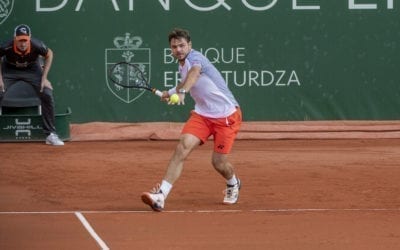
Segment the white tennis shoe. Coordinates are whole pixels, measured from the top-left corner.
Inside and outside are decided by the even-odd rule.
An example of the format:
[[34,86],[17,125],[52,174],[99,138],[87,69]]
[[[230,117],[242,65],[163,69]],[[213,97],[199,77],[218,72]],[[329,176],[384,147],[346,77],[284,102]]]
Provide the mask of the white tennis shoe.
[[51,134],[47,136],[46,140],[46,144],[51,145],[57,146],[61,146],[65,144],[64,143],[63,141],[59,139],[58,135],[54,133],[49,133]]
[[239,198],[239,191],[241,187],[241,182],[238,178],[237,180],[237,184],[233,185],[227,185],[226,189],[224,190],[225,196],[223,202],[224,204],[228,204],[228,205],[237,203],[237,202]]
[[160,188],[160,184],[156,184],[158,185],[149,192],[146,192],[142,193],[141,198],[144,203],[148,205],[155,211],[160,212],[164,209],[165,197],[163,193],[161,192]]

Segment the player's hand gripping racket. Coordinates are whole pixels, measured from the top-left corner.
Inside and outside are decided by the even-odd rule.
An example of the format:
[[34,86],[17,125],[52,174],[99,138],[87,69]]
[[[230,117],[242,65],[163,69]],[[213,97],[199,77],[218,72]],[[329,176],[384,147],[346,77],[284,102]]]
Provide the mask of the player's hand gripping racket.
[[162,92],[152,87],[148,82],[143,71],[138,65],[126,62],[120,62],[115,64],[109,69],[108,74],[109,79],[114,83],[120,86],[127,88],[133,88],[144,89],[150,91],[158,96],[162,97]]

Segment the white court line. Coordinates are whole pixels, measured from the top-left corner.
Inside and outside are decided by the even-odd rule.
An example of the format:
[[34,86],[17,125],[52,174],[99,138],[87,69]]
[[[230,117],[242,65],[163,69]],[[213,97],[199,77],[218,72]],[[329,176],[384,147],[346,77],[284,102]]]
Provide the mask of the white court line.
[[[286,209],[264,209],[242,210],[165,210],[161,213],[244,213],[248,212],[261,213],[273,213],[296,212],[300,213],[303,212],[347,212],[396,212],[400,212],[400,208],[292,208]],[[119,211],[82,211],[78,212],[74,211],[18,211],[0,212],[0,215],[25,214],[74,214],[78,213],[95,214],[104,214],[133,213],[156,213],[150,210],[131,210]]]
[[86,229],[90,234],[96,241],[101,248],[103,250],[109,250],[109,248],[105,243],[97,234],[86,219],[81,213],[82,212],[75,212],[75,214],[81,222]]

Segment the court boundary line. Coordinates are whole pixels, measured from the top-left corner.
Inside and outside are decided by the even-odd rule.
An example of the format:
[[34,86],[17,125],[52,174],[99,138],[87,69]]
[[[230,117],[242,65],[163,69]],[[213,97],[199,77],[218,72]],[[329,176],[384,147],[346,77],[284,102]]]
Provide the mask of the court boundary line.
[[[290,208],[286,209],[283,208],[279,209],[253,209],[245,210],[239,209],[225,210],[165,210],[161,213],[244,213],[248,212],[261,213],[276,213],[295,212],[299,213],[310,212],[400,212],[400,208]],[[30,214],[116,214],[120,213],[122,214],[133,213],[131,214],[140,213],[155,213],[154,211],[148,210],[108,210],[100,211],[89,210],[85,211],[1,211],[0,215],[7,215]]]
[[100,246],[102,250],[108,250],[110,249],[106,244],[98,235],[90,224],[82,214],[81,212],[76,212],[74,213],[79,220],[92,237],[97,243]]

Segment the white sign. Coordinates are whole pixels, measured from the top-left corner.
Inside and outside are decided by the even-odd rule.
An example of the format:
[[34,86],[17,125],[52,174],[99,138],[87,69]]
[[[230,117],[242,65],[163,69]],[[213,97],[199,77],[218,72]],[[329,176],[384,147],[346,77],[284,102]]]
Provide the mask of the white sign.
[[[54,12],[65,8],[68,3],[72,3],[74,7],[74,11],[80,12],[85,2],[93,2],[93,0],[54,0],[50,5],[48,0],[36,0],[36,12]],[[231,12],[234,8],[229,4],[230,0],[214,0],[215,2],[207,6],[201,3],[201,0],[184,0],[187,7],[201,12],[213,11],[221,8]],[[277,5],[278,0],[264,0],[260,3],[256,5],[249,2],[253,2],[255,1],[241,0],[241,7],[253,11],[266,11],[271,9]],[[368,0],[344,0],[348,2],[348,10],[361,9],[369,10],[378,8],[378,3],[382,4],[382,0],[375,0],[377,3],[364,3]],[[137,11],[135,8],[135,2],[139,0],[124,0],[126,1],[109,0],[114,11],[119,11],[122,9],[127,9],[130,11]],[[305,4],[306,0],[292,0],[292,10],[319,10],[323,8],[323,5],[317,4],[313,5]],[[166,11],[171,11],[175,6],[171,4],[172,0],[158,0],[158,4]],[[394,9],[394,0],[386,0],[386,9]],[[10,0],[0,0],[0,4],[8,2]],[[316,0],[315,2],[319,1],[324,2],[321,0]],[[379,6],[380,9],[384,7]],[[291,0],[284,0],[289,1]]]

